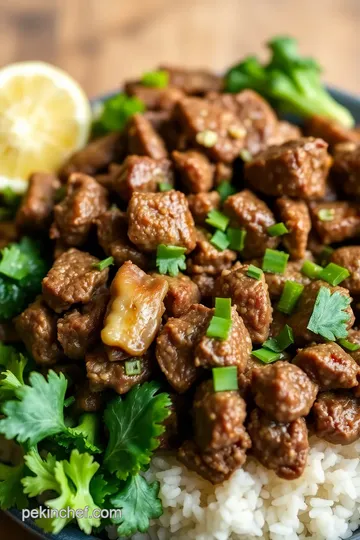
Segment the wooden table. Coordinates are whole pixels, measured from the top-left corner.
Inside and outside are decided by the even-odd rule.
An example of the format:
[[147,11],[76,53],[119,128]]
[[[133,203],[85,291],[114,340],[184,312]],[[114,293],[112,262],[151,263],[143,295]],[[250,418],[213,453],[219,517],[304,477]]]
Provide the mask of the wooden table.
[[[54,63],[68,71],[80,82],[91,97],[115,88],[126,78],[136,76],[162,62],[198,66],[206,66],[220,71],[247,53],[265,53],[262,44],[274,34],[290,34],[300,39],[302,52],[316,57],[324,68],[326,81],[360,95],[359,35],[360,21],[360,0],[108,0],[0,0],[1,11],[0,26],[1,39],[0,66],[16,61],[36,59]],[[0,515],[0,537],[6,540],[30,540],[30,536],[14,525],[4,515]]]

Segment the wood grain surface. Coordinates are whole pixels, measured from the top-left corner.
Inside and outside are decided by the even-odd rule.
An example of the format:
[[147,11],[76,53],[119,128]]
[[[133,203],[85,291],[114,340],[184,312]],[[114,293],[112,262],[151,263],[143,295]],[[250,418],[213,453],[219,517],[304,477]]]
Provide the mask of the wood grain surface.
[[[207,67],[220,71],[249,52],[265,54],[263,43],[275,34],[291,34],[300,40],[302,53],[315,56],[324,68],[324,77],[330,83],[360,95],[360,0],[102,0],[0,0],[0,66],[16,61],[41,60],[53,63],[66,70],[77,79],[91,97],[118,87],[124,79],[136,76],[162,62]],[[30,540],[31,536],[10,521],[4,514],[0,514],[0,540]]]

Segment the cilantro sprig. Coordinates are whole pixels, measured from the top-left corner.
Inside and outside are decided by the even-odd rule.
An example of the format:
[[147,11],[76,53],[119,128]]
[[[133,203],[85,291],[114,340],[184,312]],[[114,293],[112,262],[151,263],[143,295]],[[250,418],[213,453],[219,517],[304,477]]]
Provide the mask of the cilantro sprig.
[[156,261],[156,265],[160,274],[168,274],[173,277],[177,276],[180,270],[185,270],[186,268],[185,255],[186,249],[178,246],[171,246],[160,244],[157,248]]
[[307,326],[309,330],[319,335],[328,340],[334,341],[337,339],[347,337],[347,324],[350,318],[350,314],[346,310],[350,304],[351,299],[336,291],[332,294],[328,288],[323,286],[319,290],[311,316]]

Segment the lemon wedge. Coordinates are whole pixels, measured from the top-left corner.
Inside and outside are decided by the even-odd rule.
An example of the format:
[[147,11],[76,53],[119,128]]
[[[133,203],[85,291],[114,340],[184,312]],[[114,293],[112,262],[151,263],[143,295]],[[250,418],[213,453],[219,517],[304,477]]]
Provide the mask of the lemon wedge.
[[25,62],[8,65],[0,70],[0,191],[8,186],[17,192],[22,192],[26,189],[29,176],[33,171],[56,171],[70,154],[84,146],[87,141],[91,125],[91,109],[87,97],[77,82],[58,68],[42,62]]

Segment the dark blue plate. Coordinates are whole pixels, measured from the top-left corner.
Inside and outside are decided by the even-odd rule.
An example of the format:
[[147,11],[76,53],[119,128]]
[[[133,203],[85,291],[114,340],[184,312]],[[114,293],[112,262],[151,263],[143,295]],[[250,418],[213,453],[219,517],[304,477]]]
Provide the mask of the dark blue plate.
[[[46,535],[39,530],[29,518],[25,523],[21,522],[22,525],[29,529],[38,533],[39,537],[44,540],[97,540],[95,537],[86,535],[78,529],[72,527],[68,527],[59,534],[55,536],[53,535]],[[355,118],[357,123],[360,123],[360,97],[332,88],[331,92],[334,98],[349,109]],[[13,518],[19,521],[21,521],[21,513],[16,510],[11,510],[10,513]],[[93,100],[93,104],[99,103],[114,94],[109,94]],[[360,540],[360,530],[354,533],[350,540]]]

